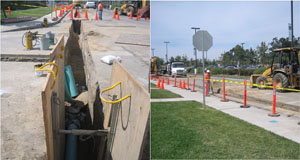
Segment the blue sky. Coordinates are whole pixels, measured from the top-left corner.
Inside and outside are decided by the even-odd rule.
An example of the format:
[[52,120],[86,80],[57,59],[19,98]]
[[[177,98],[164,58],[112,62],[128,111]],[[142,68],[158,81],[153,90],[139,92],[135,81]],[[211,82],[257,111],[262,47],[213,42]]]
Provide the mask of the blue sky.
[[[189,28],[195,26],[208,31],[213,37],[213,46],[208,52],[208,59],[216,59],[225,51],[227,51],[236,45],[244,42],[244,48],[255,48],[263,41],[268,43],[275,37],[288,37],[288,25],[291,21],[290,1],[259,2],[252,1],[248,2],[230,1],[232,2],[216,1],[209,2],[205,1],[194,2],[151,1],[151,48],[155,49],[155,56],[157,56],[165,58],[166,47],[164,41],[169,41],[168,50],[168,57],[180,55],[187,55],[189,58],[194,57],[193,52],[192,37],[195,31]],[[299,38],[300,35],[300,2],[296,1],[294,4],[294,35]],[[198,57],[203,54],[198,52]]]

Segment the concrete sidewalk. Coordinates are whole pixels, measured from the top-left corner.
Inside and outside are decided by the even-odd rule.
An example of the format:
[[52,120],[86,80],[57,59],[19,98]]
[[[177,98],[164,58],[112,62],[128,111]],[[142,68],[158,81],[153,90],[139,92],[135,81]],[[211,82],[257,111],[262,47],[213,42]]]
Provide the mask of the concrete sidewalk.
[[[35,20],[31,21],[20,22],[14,23],[5,24],[1,24],[1,32],[7,32],[14,31],[25,30],[37,28],[44,27],[42,26],[44,18],[47,18],[48,22],[48,26],[54,25],[60,22],[69,12],[65,12],[63,16],[58,18],[56,21],[52,21],[52,17],[56,16],[55,15],[55,10],[53,13],[52,11],[52,16],[51,18],[51,13],[41,17]],[[59,13],[59,11],[56,12]]]
[[[297,124],[300,120],[300,117],[287,114],[284,112],[279,112],[280,116],[278,117],[271,117],[267,115],[272,112],[271,111],[252,106],[249,108],[240,108],[241,103],[231,101],[227,102],[220,102],[221,98],[214,96],[209,96],[211,97],[206,97],[205,102],[206,100],[206,105],[221,111],[232,116],[245,121],[252,124],[265,129],[279,135],[296,142],[300,144],[300,125]],[[169,90],[177,94],[179,94],[184,97],[182,98],[156,99],[151,99],[151,102],[156,102],[179,101],[186,101],[193,100],[199,102],[203,102],[202,92],[198,91],[196,92],[192,92],[189,90],[184,90],[176,87],[172,87],[172,85],[164,85],[165,89]],[[155,84],[155,81],[151,81],[151,82]]]

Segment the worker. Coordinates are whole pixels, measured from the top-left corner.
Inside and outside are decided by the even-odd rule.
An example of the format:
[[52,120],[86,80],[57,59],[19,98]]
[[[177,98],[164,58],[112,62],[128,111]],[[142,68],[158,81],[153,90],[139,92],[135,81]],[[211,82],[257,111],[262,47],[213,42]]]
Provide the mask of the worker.
[[208,86],[207,85],[208,91],[207,92],[209,93],[207,93],[209,96],[210,90],[211,88],[212,94],[213,96],[214,94],[214,93],[212,85],[210,84],[211,74],[209,69],[208,68],[205,72],[205,82]]
[[102,2],[99,2],[97,10],[98,10],[98,14],[99,20],[102,20],[102,16],[103,8]]

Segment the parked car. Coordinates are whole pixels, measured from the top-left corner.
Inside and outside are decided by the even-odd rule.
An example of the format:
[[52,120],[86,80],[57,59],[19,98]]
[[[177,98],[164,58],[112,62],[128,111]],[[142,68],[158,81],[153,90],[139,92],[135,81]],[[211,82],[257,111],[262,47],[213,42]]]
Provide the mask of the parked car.
[[94,2],[89,1],[91,2],[86,2],[85,7],[86,8],[92,8],[96,9],[96,3]]
[[236,69],[236,67],[234,66],[227,66],[223,68],[227,70],[232,69]]

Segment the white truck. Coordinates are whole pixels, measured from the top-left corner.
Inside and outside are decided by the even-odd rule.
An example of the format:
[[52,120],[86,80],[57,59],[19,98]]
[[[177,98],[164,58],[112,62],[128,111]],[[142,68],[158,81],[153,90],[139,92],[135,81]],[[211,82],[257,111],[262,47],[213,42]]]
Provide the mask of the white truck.
[[173,62],[168,64],[167,65],[167,73],[173,77],[174,77],[175,73],[177,75],[181,75],[186,76],[187,74],[186,68],[184,64],[184,62]]

